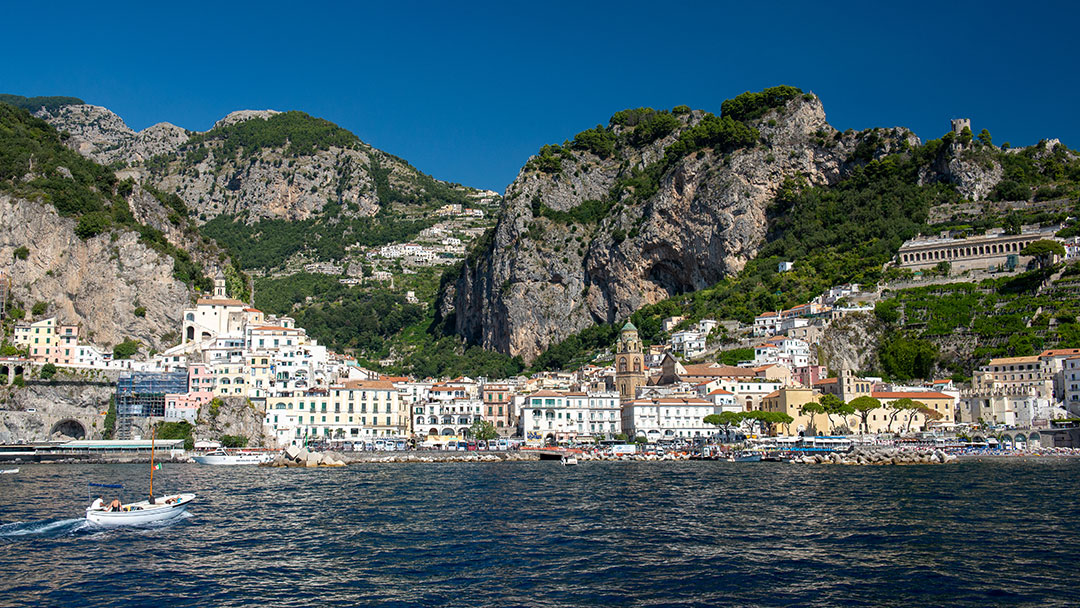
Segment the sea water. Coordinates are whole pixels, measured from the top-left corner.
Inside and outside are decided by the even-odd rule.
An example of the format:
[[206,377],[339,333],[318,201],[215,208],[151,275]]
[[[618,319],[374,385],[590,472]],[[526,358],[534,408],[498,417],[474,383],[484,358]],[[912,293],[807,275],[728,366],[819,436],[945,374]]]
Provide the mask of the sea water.
[[1074,583],[1080,525],[1080,460],[1025,459],[963,462],[948,465],[868,467],[716,462],[587,462],[568,468],[555,462],[364,464],[338,469],[281,469],[167,464],[155,474],[155,494],[193,490],[199,496],[187,515],[175,521],[138,528],[104,529],[84,521],[88,481],[125,484],[125,499],[142,498],[147,488],[147,465],[22,465],[20,474],[0,476],[0,606],[651,606],[788,605],[861,606],[1076,606]]

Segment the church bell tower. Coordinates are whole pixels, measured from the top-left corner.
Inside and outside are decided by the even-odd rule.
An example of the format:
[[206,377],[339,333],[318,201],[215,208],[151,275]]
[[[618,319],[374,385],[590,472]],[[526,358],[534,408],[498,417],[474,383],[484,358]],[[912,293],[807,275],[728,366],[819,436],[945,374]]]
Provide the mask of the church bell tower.
[[213,297],[216,299],[223,299],[227,298],[226,291],[226,279],[221,269],[219,268],[214,280],[214,292]]
[[621,401],[630,401],[636,398],[638,388],[646,385],[643,350],[641,342],[636,327],[628,320],[620,332],[617,343],[615,363],[616,367],[615,385],[620,395]]

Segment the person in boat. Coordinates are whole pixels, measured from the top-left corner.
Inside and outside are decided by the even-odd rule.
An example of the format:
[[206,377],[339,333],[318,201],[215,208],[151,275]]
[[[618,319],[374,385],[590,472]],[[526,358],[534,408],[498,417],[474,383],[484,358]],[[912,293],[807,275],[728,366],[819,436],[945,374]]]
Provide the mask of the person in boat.
[[114,498],[106,510],[109,511],[114,511],[118,512],[122,510],[122,505],[119,499]]
[[99,496],[96,500],[93,501],[90,508],[93,510],[98,510],[102,509],[104,504],[103,497]]

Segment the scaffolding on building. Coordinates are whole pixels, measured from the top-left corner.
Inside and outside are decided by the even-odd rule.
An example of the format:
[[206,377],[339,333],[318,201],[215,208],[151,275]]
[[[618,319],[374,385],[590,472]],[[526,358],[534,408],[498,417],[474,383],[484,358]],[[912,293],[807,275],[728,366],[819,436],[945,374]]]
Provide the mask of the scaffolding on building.
[[186,368],[178,371],[166,372],[136,372],[121,374],[118,380],[115,397],[116,415],[116,439],[131,439],[131,430],[135,418],[165,417],[165,394],[185,394],[188,389],[188,374]]

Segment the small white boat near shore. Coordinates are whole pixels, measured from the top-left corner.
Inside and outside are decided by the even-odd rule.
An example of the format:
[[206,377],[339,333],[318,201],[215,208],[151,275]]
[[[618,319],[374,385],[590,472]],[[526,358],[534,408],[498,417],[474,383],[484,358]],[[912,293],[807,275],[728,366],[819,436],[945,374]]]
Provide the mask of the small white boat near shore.
[[275,454],[268,452],[249,452],[245,451],[233,452],[229,452],[222,447],[209,453],[192,457],[194,461],[200,464],[209,465],[256,465],[273,461]]
[[0,474],[15,474],[19,473],[19,468],[15,468],[13,469],[8,469],[0,470]]
[[561,461],[564,466],[574,466],[578,465],[578,460],[576,456],[570,455],[566,455],[562,457]]
[[[149,496],[146,500],[124,504],[117,498],[107,506],[101,496],[86,509],[86,521],[104,526],[118,526],[139,525],[175,519],[184,513],[189,505],[196,497],[196,493],[178,493],[155,498],[153,488],[154,470],[162,466],[154,463],[154,444],[155,434],[152,430],[151,445],[149,487]],[[88,489],[97,487],[123,489],[123,485],[89,482]]]
[[104,507],[89,507],[86,511],[86,519],[93,523],[106,526],[127,525],[137,525],[151,523],[173,519],[184,513],[187,507],[197,496],[193,493],[166,496],[155,499],[153,503],[147,500],[122,505],[120,510],[109,510]]

